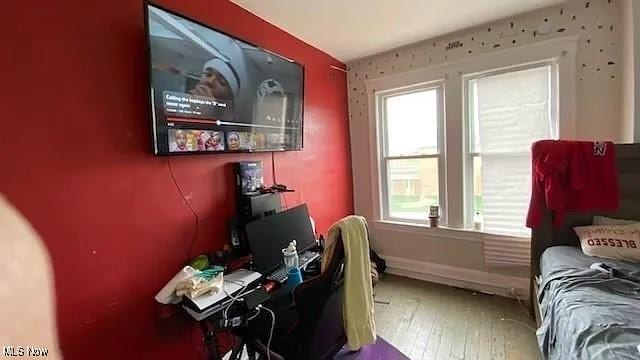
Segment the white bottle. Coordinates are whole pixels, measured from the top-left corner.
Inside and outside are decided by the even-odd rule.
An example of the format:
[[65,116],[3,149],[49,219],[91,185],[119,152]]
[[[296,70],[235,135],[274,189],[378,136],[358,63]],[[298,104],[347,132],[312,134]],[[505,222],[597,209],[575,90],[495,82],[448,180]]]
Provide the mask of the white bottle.
[[482,216],[479,211],[476,211],[473,218],[473,229],[477,231],[481,231],[483,227],[483,220]]
[[282,248],[282,252],[284,257],[284,263],[287,270],[288,271],[293,268],[299,268],[299,261],[296,246],[297,245],[296,240],[292,240],[289,244],[287,248],[283,249]]

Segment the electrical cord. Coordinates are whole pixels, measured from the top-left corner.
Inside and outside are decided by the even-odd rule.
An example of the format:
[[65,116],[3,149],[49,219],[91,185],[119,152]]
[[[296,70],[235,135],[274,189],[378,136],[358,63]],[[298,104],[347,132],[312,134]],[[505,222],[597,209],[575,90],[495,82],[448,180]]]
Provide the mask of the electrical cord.
[[258,308],[257,312],[253,315],[247,318],[248,321],[254,320],[261,312],[261,308]]
[[516,299],[519,305],[524,311],[527,314],[529,314],[529,310],[528,309],[525,305],[522,300],[517,293],[514,288],[511,288],[510,291],[511,295]]
[[[528,314],[528,310],[526,306],[524,304],[522,300],[518,295],[515,290],[516,289],[511,289],[511,295],[515,297],[520,307]],[[500,318],[501,321],[506,321],[516,323],[524,326],[530,329],[535,332],[537,330],[524,322],[518,320],[507,318]]]
[[[226,321],[228,318],[228,311],[236,301],[240,301],[241,297],[245,295],[244,293],[249,285],[250,284],[245,284],[239,291],[237,296],[234,296],[227,291],[223,281],[223,285],[222,288],[225,294],[226,295],[232,299],[232,300],[228,306],[224,309],[223,313],[223,317]],[[233,282],[231,283],[235,283],[237,282]]]
[[187,263],[191,259],[191,255],[192,249],[194,245],[198,235],[199,223],[199,217],[187,199],[175,176],[171,163],[170,159],[168,156],[167,161],[170,174],[175,186],[182,198],[184,203],[188,208],[193,215],[195,223],[195,227],[193,237],[189,246],[187,254]]
[[270,332],[266,348],[267,360],[271,360],[270,353],[270,347],[272,339],[275,326],[275,316],[274,312],[270,309],[261,305],[258,305],[258,310],[263,309],[267,311],[271,315],[272,321]]
[[529,325],[524,322],[515,319],[505,318],[500,318],[501,321],[504,321],[516,323],[526,327],[535,332],[536,332],[536,329]]

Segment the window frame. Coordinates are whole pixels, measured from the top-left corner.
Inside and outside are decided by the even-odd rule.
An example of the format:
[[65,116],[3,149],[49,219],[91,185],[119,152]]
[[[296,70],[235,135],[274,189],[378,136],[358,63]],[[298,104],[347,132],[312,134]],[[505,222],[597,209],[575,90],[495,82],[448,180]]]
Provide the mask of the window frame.
[[[398,160],[425,159],[437,159],[438,165],[438,202],[440,209],[440,222],[446,225],[446,207],[443,200],[445,192],[444,169],[444,148],[443,144],[444,132],[444,82],[440,80],[435,80],[406,87],[378,91],[374,94],[377,117],[378,146],[378,176],[380,185],[379,198],[381,220],[392,221],[392,222],[426,224],[428,220],[426,211],[424,220],[391,216],[390,204],[389,161]],[[437,152],[433,154],[401,155],[389,155],[388,132],[388,124],[386,114],[386,106],[388,98],[432,90],[436,90],[437,111],[436,118],[436,125],[438,130],[437,139]]]
[[560,97],[559,78],[560,70],[559,59],[549,59],[541,61],[532,62],[493,69],[472,73],[466,73],[462,75],[463,87],[462,93],[464,105],[463,118],[463,129],[464,157],[463,161],[464,173],[464,196],[463,209],[464,223],[466,228],[472,228],[473,224],[475,199],[474,198],[474,160],[477,156],[482,160],[482,153],[475,149],[474,139],[475,135],[473,131],[474,127],[472,121],[476,115],[471,113],[475,108],[475,98],[471,98],[471,82],[477,80],[488,77],[539,68],[550,67],[551,71],[549,84],[550,88],[550,117],[554,124],[553,134],[555,139],[559,138],[560,124],[560,120],[559,116],[560,108]]
[[[457,60],[425,66],[419,66],[396,73],[370,77],[364,81],[367,98],[366,104],[350,103],[350,111],[364,110],[363,123],[350,122],[352,152],[368,155],[361,157],[356,156],[352,160],[354,175],[354,206],[356,212],[366,217],[376,226],[382,226],[389,231],[410,232],[426,236],[437,235],[445,232],[453,237],[481,240],[486,233],[472,230],[472,224],[465,221],[465,159],[466,149],[464,115],[466,108],[462,76],[494,69],[511,67],[515,64],[525,64],[553,60],[558,61],[559,127],[558,132],[559,138],[574,138],[576,133],[577,50],[580,35],[571,35],[474,55]],[[446,218],[446,225],[441,222],[440,230],[415,221],[396,222],[385,219],[382,213],[380,154],[379,110],[375,95],[383,91],[423,86],[440,80],[444,86],[444,109],[442,151],[444,173],[439,174],[445,185],[439,189],[445,194],[440,200],[442,218]],[[355,135],[363,130],[368,136]]]

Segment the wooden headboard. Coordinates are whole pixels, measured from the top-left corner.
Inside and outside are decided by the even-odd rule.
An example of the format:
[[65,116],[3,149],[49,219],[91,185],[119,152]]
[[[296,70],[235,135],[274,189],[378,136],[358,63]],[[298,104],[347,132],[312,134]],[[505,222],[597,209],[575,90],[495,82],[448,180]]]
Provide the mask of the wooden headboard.
[[554,228],[551,223],[551,213],[546,211],[541,225],[536,229],[532,230],[531,253],[531,272],[532,278],[540,273],[539,264],[540,257],[544,250],[554,245],[568,245],[579,246],[579,241],[573,230],[574,226],[591,225],[593,215],[601,215],[618,218],[640,220],[640,143],[635,144],[616,144],[616,159],[620,189],[620,206],[617,212],[611,213],[567,213],[565,222],[559,227]]

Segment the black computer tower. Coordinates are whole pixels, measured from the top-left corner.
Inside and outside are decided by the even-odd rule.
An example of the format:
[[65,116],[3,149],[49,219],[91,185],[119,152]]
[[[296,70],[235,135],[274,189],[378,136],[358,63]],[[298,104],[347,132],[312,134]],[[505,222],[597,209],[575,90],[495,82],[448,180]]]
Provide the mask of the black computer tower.
[[249,222],[262,217],[271,215],[280,212],[282,209],[280,195],[279,193],[264,193],[266,194],[252,195],[241,195],[238,201],[238,217],[245,222]]

